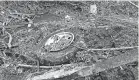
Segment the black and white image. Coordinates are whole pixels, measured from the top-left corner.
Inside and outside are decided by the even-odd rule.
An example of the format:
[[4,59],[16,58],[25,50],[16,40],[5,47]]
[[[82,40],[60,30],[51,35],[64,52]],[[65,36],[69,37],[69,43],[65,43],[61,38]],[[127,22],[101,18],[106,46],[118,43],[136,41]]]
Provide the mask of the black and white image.
[[26,1],[14,0],[12,1],[0,1],[0,80],[138,80],[138,17],[138,10],[139,8],[137,0],[129,0],[125,1],[115,0],[111,1],[109,0],[105,0],[75,1],[67,1],[69,0],[57,1],[40,1],[42,0]]

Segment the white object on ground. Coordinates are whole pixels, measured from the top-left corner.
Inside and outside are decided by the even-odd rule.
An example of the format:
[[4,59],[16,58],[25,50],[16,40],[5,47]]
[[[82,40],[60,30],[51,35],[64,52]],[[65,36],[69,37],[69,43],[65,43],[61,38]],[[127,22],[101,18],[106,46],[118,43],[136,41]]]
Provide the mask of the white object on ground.
[[68,32],[61,32],[53,35],[46,41],[45,46],[48,50],[49,48],[49,51],[57,51],[63,49],[68,46],[72,43],[74,39],[74,35],[72,33]]
[[94,3],[94,5],[90,5],[90,13],[95,14],[97,14],[97,7]]

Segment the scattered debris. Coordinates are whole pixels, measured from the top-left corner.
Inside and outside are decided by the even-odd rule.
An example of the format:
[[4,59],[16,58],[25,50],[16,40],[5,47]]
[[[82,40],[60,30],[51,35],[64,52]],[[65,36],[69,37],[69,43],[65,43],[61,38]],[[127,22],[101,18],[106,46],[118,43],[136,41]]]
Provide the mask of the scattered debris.
[[[66,1],[63,2],[59,1],[54,2],[42,1],[37,1],[33,2],[27,1],[23,2],[18,1],[18,2],[14,1],[8,2],[10,1],[2,1],[0,5],[0,39],[0,72],[2,72],[1,69],[5,68],[5,72],[8,71],[10,75],[17,74],[29,73],[25,78],[25,80],[35,80],[52,79],[56,79],[60,78],[61,80],[65,77],[74,75],[74,76],[78,75],[77,78],[83,77],[87,80],[94,80],[98,77],[94,78],[88,77],[91,75],[92,77],[105,71],[119,67],[119,71],[123,71],[126,69],[122,66],[137,61],[138,57],[138,53],[137,51],[138,47],[137,42],[138,32],[137,34],[138,20],[137,18],[138,14],[138,6],[136,3],[139,1],[127,1],[123,2],[119,1],[85,1],[81,2],[77,1],[78,2]],[[128,74],[128,71],[123,72]],[[31,69],[35,71],[30,72]],[[57,33],[54,36],[53,33]],[[7,80],[6,76],[4,80]],[[47,45],[50,46],[43,47]],[[41,53],[43,53],[41,57]]]

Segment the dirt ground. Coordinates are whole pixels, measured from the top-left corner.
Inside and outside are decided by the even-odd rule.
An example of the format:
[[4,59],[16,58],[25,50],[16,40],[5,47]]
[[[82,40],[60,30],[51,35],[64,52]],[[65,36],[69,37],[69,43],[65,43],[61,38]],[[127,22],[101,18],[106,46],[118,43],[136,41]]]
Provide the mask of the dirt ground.
[[[25,80],[25,77],[30,73],[36,72],[39,69],[32,67],[34,68],[28,67],[16,67],[20,64],[37,66],[39,62],[39,66],[55,66],[81,62],[89,64],[94,64],[122,54],[129,52],[134,53],[130,50],[133,48],[138,46],[138,1],[121,1],[116,1],[0,1],[0,80]],[[71,75],[49,80],[138,80],[137,75],[138,77],[138,61],[136,60],[129,63],[121,65],[117,67],[111,68],[98,73],[96,73],[86,76],[80,76],[75,73]],[[48,37],[62,31],[68,31],[74,34],[75,39],[71,45],[65,49],[61,51],[57,52],[50,52],[44,56],[41,52],[46,52],[44,45]],[[130,47],[131,49],[114,49],[121,47]],[[102,50],[110,48],[113,50]],[[123,58],[118,59],[122,62]],[[91,5],[96,6],[91,8]],[[41,72],[45,69],[40,69]],[[93,49],[99,49],[97,50],[91,50]]]

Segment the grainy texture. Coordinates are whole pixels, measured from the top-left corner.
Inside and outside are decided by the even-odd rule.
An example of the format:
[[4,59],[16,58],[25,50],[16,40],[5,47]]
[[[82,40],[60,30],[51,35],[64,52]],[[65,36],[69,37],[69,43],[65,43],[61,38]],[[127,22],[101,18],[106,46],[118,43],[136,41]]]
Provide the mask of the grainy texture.
[[[38,78],[38,74],[48,79],[47,75],[53,75],[48,77],[51,79],[58,80],[137,80],[138,66],[138,19],[138,1],[121,1],[116,1],[0,1],[0,75],[0,80],[26,80],[26,76],[32,73],[38,72],[33,76]],[[52,46],[53,49],[59,49],[51,51],[48,47],[46,50],[45,42],[51,37],[62,32],[68,32],[74,34],[74,38],[69,45],[66,40],[57,42],[58,45]],[[43,76],[42,71],[46,72],[49,71],[50,73]],[[62,47],[54,47],[57,46],[62,46],[62,43],[67,44]],[[66,74],[55,74],[59,71]],[[83,64],[79,66],[78,63],[82,63]],[[81,68],[82,65],[86,68]],[[73,72],[69,71],[72,70]]]

